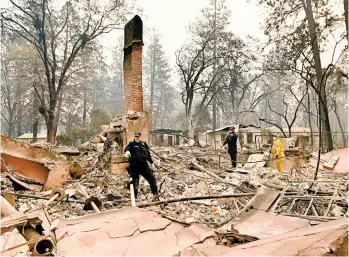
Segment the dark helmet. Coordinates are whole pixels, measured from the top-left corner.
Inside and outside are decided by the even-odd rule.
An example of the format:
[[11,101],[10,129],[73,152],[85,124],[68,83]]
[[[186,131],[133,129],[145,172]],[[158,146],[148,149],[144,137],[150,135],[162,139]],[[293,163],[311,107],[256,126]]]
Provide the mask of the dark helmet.
[[136,131],[134,135],[136,137],[140,137],[141,136],[141,132],[140,131]]

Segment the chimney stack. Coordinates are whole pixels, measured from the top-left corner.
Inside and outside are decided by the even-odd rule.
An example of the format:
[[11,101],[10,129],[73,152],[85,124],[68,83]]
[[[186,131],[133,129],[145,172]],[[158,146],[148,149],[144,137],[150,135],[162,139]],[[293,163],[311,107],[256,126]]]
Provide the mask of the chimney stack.
[[128,111],[143,112],[143,102],[142,79],[142,56],[143,36],[143,23],[140,17],[137,15],[125,25],[124,32],[124,61],[123,65],[124,75],[124,113],[126,114]]

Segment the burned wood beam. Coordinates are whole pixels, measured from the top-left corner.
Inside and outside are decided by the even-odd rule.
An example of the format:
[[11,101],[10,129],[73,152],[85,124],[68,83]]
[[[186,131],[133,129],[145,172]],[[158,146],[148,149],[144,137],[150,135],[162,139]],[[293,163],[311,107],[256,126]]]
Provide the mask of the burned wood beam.
[[[11,195],[12,195],[23,198],[27,198],[44,200],[48,200],[51,198],[46,197],[31,195],[22,194],[10,192],[2,192],[0,193],[5,193]],[[63,198],[62,200],[61,198],[60,202],[75,203],[81,204],[85,204],[87,202],[85,201],[74,200],[67,198]],[[125,203],[129,200],[118,199],[116,199],[112,201],[114,202]],[[55,202],[59,202],[60,201],[55,201]]]
[[284,196],[284,198],[289,198],[293,199],[294,198],[302,200],[321,199],[324,200],[348,200],[344,197],[338,196],[337,197],[327,196],[320,196],[304,195],[300,196],[294,195],[286,195],[288,196]]
[[287,184],[284,188],[282,192],[280,194],[279,198],[277,198],[277,199],[272,208],[271,207],[271,212],[274,212],[278,205],[278,204],[282,199],[288,188],[290,184]]
[[[48,200],[51,198],[46,197],[31,195],[22,194],[9,192],[1,192],[4,193],[17,196],[18,197],[26,198],[37,199]],[[85,201],[72,200],[68,199],[64,199],[60,201],[67,202],[76,203],[85,204]]]
[[[277,185],[269,183],[265,183],[259,182],[263,185],[267,187],[272,188],[279,190],[283,190],[284,188],[284,186]],[[334,192],[329,192],[319,191],[318,190],[317,195],[332,195],[333,193]],[[297,194],[298,192],[290,190],[292,189],[287,189],[287,192],[286,190],[285,195],[292,194]],[[306,190],[310,193],[315,193],[315,190],[313,190],[309,188],[309,189]]]
[[[330,200],[328,207],[325,212],[324,215],[325,216],[327,216],[331,208],[333,202],[336,197],[337,192],[339,185],[339,183],[338,183],[333,193],[333,195],[331,199]],[[346,197],[345,199],[347,199]]]
[[25,223],[38,224],[42,224],[42,222],[39,217],[38,214],[28,213],[29,214],[14,213],[16,214],[12,214],[1,219],[0,226],[2,228],[10,227],[15,226],[20,224],[24,225]]
[[254,193],[238,193],[236,194],[220,195],[216,195],[200,196],[188,197],[173,199],[164,200],[150,203],[141,204],[136,207],[144,208],[143,207],[153,206],[170,203],[186,201],[201,200],[211,199],[228,198],[240,197],[253,196],[256,194]]
[[224,238],[228,237],[232,237],[237,238],[243,240],[247,242],[252,242],[258,240],[260,240],[256,237],[241,234],[234,232],[229,232],[223,233],[215,232],[219,235],[224,237]]
[[[283,190],[284,188],[285,187],[269,183],[263,183],[259,182],[264,186],[265,186],[269,188],[273,188],[279,190]],[[286,194],[290,194],[290,193],[294,194],[299,193],[291,190],[292,189],[287,189],[285,193]]]
[[297,184],[298,183],[315,183],[313,184],[322,183],[347,183],[347,181],[345,180],[307,180],[305,181],[290,181],[288,182],[293,184],[293,183]]
[[311,206],[313,213],[317,216],[319,216],[319,214],[313,202]]
[[343,217],[331,217],[315,216],[309,216],[303,215],[291,214],[279,213],[282,215],[288,216],[301,218],[310,220],[326,222],[332,220],[336,220],[341,218]]
[[233,186],[243,192],[245,193],[247,192],[237,185],[234,184],[234,183],[227,181],[215,174],[205,169],[194,161],[195,160],[191,160],[189,164],[192,165],[200,171],[205,173],[215,178],[223,183],[225,183]]
[[[307,214],[310,208],[313,204],[314,198],[311,198],[310,202],[304,214],[304,215],[308,215]],[[318,183],[315,191],[315,196],[317,194],[319,187],[320,183],[319,185]],[[295,202],[295,199],[294,200]]]

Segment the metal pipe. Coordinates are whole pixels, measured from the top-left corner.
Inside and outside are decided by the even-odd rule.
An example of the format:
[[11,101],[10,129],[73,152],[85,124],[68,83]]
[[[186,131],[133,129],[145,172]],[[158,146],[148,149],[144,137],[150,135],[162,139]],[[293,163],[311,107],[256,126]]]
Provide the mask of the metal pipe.
[[176,202],[189,201],[199,200],[214,199],[229,198],[242,197],[246,197],[253,196],[256,194],[254,193],[234,193],[236,194],[218,195],[198,196],[189,197],[185,197],[181,198],[164,200],[155,202],[141,204],[137,206],[141,208],[145,207],[158,205],[172,203]]
[[134,187],[132,182],[132,178],[130,178],[130,183],[131,181],[130,186],[131,202],[131,206],[135,207],[136,205],[134,191]]
[[[29,224],[24,225],[20,224],[18,224],[17,226],[16,224],[16,229],[20,232],[27,241],[32,241],[33,239],[42,237],[42,235],[38,232]],[[40,254],[42,245],[45,245],[45,253],[47,253],[46,249],[48,249],[48,252],[51,253],[53,249],[53,244],[51,241],[51,246],[48,242],[47,244],[47,239],[43,239],[36,242],[30,243],[28,244],[29,250],[33,252],[33,253],[36,252],[37,256],[42,255],[44,254]],[[18,211],[2,196],[1,196],[0,200],[1,210],[1,214],[5,216],[19,215],[23,215],[23,213]]]
[[41,256],[46,255],[52,252],[54,245],[51,239],[47,238],[48,239],[43,239],[37,242],[34,247],[32,253],[33,256]]
[[[28,225],[20,225],[16,226],[20,231],[21,233],[27,241],[29,241],[36,238],[40,238],[42,235],[34,229],[31,225],[27,224]],[[35,247],[36,243],[37,242],[33,242],[33,243],[28,244],[30,251],[33,251]]]
[[60,195],[61,194],[56,193],[53,197],[48,200],[45,204],[46,207],[51,203],[57,199]]
[[[79,187],[81,192],[82,192],[84,196],[88,199],[89,197],[88,193],[86,192],[84,187],[82,185],[78,184]],[[97,206],[92,200],[90,203],[92,207],[96,213],[100,213],[101,212]]]

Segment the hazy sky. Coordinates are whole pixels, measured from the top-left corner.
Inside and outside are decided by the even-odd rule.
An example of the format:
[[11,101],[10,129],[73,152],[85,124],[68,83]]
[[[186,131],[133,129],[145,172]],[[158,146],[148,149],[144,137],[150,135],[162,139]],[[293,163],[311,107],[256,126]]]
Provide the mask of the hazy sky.
[[[200,10],[209,5],[210,0],[135,0],[137,4],[143,11],[141,17],[144,23],[144,27],[150,29],[154,27],[160,32],[163,46],[171,66],[174,67],[175,63],[175,51],[180,48],[188,36],[186,27],[200,15]],[[245,0],[226,0],[227,7],[231,12],[230,26],[227,28],[238,36],[243,37],[250,35],[261,40],[266,40],[260,25],[263,21],[263,9]],[[118,42],[118,38],[124,33],[120,29],[103,36],[100,40],[104,48],[104,52],[108,65],[112,62],[112,50]],[[9,0],[0,0],[0,7],[4,8],[11,5]],[[150,36],[145,29],[144,42],[146,46],[148,44],[147,40]],[[60,0],[56,0],[56,3],[60,3]]]
[[[175,64],[175,51],[181,47],[187,37],[187,32],[186,27],[200,15],[200,10],[209,5],[210,0],[135,0],[143,10],[141,17],[144,22],[144,26],[150,30],[153,26],[160,32],[165,52],[170,61],[171,66]],[[228,29],[238,36],[243,37],[250,35],[262,41],[267,41],[260,24],[262,24],[265,17],[262,8],[247,0],[226,0],[226,3],[231,13],[230,25]],[[111,49],[115,47],[120,36],[123,32],[119,30],[104,36],[101,40],[105,48],[106,60],[109,64],[112,62]],[[0,0],[0,7],[9,7],[9,0]],[[144,35],[145,45],[148,45],[147,39],[149,35]]]
[[[149,29],[154,27],[160,32],[163,45],[166,54],[169,60],[171,65],[175,65],[175,51],[180,48],[188,36],[186,28],[190,22],[194,21],[200,14],[201,9],[209,5],[210,0],[136,0],[139,7],[143,9],[141,16],[144,26]],[[231,12],[231,16],[229,30],[241,37],[249,35],[258,38],[262,41],[266,39],[260,26],[263,20],[263,10],[259,7],[252,3],[248,3],[247,0],[226,0],[228,8]],[[115,46],[117,39],[123,32],[119,31],[115,32],[105,36],[103,42],[104,46],[110,49]],[[146,31],[144,31],[144,44],[148,45],[147,39],[149,38]],[[107,56],[107,64],[112,61],[111,55],[106,52]]]
[[[209,5],[210,0],[138,0],[139,5],[143,8],[145,17],[144,19],[148,27],[156,27],[161,34],[162,34],[163,44],[166,49],[168,54],[174,54],[175,50],[181,47],[186,37],[186,28],[190,22],[194,21],[200,14],[200,10]],[[262,9],[261,9],[252,3],[247,3],[247,0],[226,0],[227,5],[231,12],[231,17],[229,30],[242,37],[249,35],[260,38],[264,37],[263,32],[260,28],[259,22],[262,22]]]

